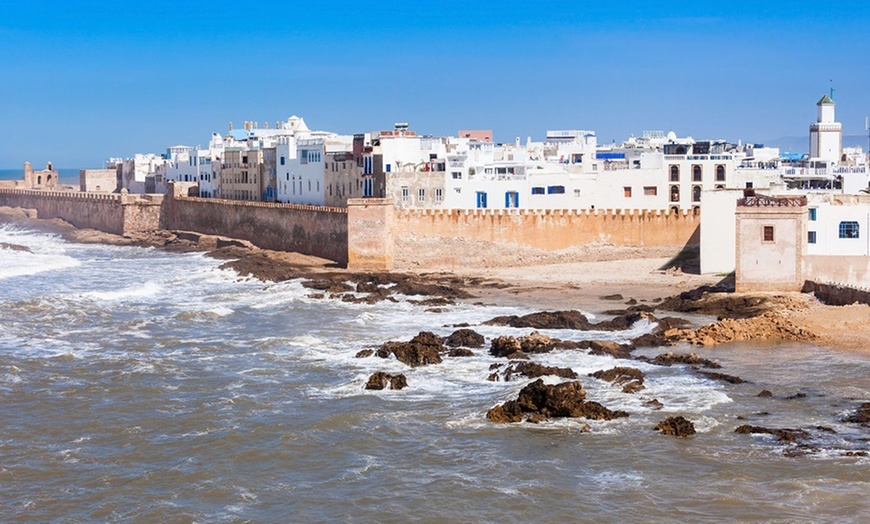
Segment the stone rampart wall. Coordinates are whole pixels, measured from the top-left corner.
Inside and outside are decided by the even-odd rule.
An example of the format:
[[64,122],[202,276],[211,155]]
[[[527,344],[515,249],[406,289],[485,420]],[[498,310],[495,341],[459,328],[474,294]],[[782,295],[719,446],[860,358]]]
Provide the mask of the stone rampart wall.
[[822,283],[810,281],[806,281],[802,291],[808,293],[812,292],[822,302],[829,305],[840,306],[849,305],[857,302],[865,304],[870,304],[870,289],[859,289],[852,287]]
[[673,256],[686,246],[699,244],[700,214],[625,210],[396,210],[392,230],[394,245],[394,267],[443,268],[465,266],[479,267],[532,265],[540,263],[576,260],[601,256],[600,251],[627,248],[649,251],[650,256]]
[[192,231],[247,240],[261,248],[284,251],[291,251],[321,257],[343,264],[347,264],[348,250],[348,217],[346,209],[314,206],[255,202],[176,196],[170,199],[166,211],[166,228]]

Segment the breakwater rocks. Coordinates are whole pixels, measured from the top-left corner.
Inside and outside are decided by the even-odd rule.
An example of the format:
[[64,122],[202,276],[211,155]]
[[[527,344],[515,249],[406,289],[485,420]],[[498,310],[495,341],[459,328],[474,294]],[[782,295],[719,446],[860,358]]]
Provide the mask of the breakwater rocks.
[[617,418],[628,417],[628,413],[623,411],[612,411],[598,403],[585,400],[586,395],[579,380],[552,385],[545,385],[541,378],[524,387],[520,392],[516,400],[508,401],[489,410],[486,415],[487,420],[499,423],[511,423],[525,421],[535,423],[558,417],[581,417],[594,420],[611,420]]

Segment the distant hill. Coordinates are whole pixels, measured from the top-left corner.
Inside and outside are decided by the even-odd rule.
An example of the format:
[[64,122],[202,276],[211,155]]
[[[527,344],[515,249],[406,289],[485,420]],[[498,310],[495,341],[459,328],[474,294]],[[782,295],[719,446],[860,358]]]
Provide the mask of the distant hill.
[[[773,139],[765,140],[761,142],[766,146],[771,147],[779,147],[781,152],[804,153],[808,153],[809,143],[809,135],[804,136],[790,136]],[[852,147],[861,146],[867,153],[868,145],[868,139],[866,135],[843,135],[843,147]]]

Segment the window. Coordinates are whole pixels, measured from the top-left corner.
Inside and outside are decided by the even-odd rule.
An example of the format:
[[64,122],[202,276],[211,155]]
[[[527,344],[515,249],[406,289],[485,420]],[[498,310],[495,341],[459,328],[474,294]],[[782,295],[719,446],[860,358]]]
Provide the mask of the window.
[[852,221],[844,221],[839,223],[839,238],[859,238],[859,226],[858,222]]
[[679,186],[675,185],[672,185],[670,189],[670,201],[673,202],[679,202],[680,198]]
[[564,186],[548,186],[547,189],[547,194],[564,194],[565,190]]
[[702,180],[702,169],[700,165],[693,165],[692,168],[692,181],[695,182],[701,182]]
[[418,201],[420,202],[424,202],[425,200],[425,189],[421,188],[419,189],[418,190]]
[[406,185],[401,188],[401,199],[404,203],[409,201],[409,189]]
[[675,165],[671,165],[669,169],[670,175],[670,181],[673,182],[679,182],[680,176],[680,171],[679,166]]
[[808,231],[808,243],[811,244],[816,244],[816,231]]
[[745,184],[745,188],[750,189],[754,188],[753,187],[753,182],[746,182]]
[[581,195],[581,190],[579,189],[574,189],[574,197],[580,197]]
[[532,187],[532,194],[534,195],[538,194],[542,195],[545,194],[545,188],[543,187]]
[[632,190],[630,186],[627,186],[623,188],[624,193],[624,197],[629,198],[632,196]]
[[725,166],[723,165],[717,165],[716,168],[716,181],[720,182],[724,182],[725,180]]
[[518,192],[515,191],[505,192],[505,208],[519,208],[519,197]]
[[385,172],[391,172],[391,166],[388,162],[385,167]]
[[644,189],[644,195],[647,196],[657,196],[657,187],[655,186],[645,186]]
[[695,185],[697,186],[693,186],[692,191],[692,201],[695,202],[699,202],[701,201],[701,197],[702,191],[701,186]]
[[280,158],[280,165],[285,165],[285,158],[286,157],[282,156]]
[[763,242],[774,242],[774,226],[763,226]]
[[486,192],[476,192],[476,207],[479,208],[486,208],[487,206],[487,196]]
[[817,219],[817,208],[809,208],[808,211],[808,215],[809,213],[808,219],[811,221],[816,221]]
[[452,178],[456,180],[462,179],[462,173],[460,172],[452,172]]
[[442,202],[443,200],[443,189],[439,188],[438,187],[435,191],[435,201],[438,202]]

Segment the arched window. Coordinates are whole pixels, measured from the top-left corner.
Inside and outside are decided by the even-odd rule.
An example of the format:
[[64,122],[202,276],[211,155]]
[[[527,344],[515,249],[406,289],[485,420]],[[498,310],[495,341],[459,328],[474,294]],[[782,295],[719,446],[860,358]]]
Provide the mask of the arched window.
[[674,214],[679,214],[679,207],[677,206],[672,206],[670,209],[671,213]]
[[702,180],[702,169],[700,165],[693,165],[692,168],[692,178],[693,182],[701,182]]
[[670,168],[670,181],[673,182],[679,182],[680,172],[680,170],[678,165],[671,165]]
[[680,200],[680,195],[679,186],[675,185],[672,185],[670,189],[670,201],[673,202],[679,202]]
[[701,186],[695,185],[692,189],[692,201],[695,202],[700,202],[701,200]]
[[720,182],[724,182],[725,180],[725,166],[723,165],[717,165],[716,168],[716,181]]
[[42,183],[42,176],[40,175],[38,175],[37,180],[37,185],[41,185]]

